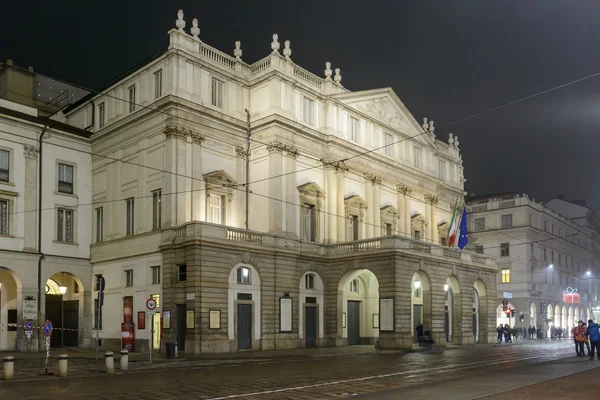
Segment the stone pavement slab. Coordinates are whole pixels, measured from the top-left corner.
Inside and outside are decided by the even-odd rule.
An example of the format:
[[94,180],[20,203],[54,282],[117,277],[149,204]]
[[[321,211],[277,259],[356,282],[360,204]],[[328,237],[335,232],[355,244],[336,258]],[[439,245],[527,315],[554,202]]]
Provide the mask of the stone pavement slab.
[[[426,385],[422,385],[353,397],[357,400],[396,400],[400,398],[409,398],[413,400],[425,399],[430,400],[466,400],[477,399],[497,393],[502,393],[493,399],[520,398],[532,399],[526,396],[510,397],[507,391],[541,382],[545,385],[548,380],[573,374],[577,374],[600,367],[600,361],[590,361],[586,358],[572,357],[538,364],[487,373],[471,374],[462,378],[430,382]],[[561,388],[561,392],[547,392],[544,399],[561,398],[567,393],[572,394]]]

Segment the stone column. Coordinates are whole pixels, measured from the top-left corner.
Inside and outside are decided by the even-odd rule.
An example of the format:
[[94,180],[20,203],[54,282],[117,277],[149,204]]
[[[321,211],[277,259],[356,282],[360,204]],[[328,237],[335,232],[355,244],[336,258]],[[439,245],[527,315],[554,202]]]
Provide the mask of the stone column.
[[383,227],[381,225],[381,183],[382,181],[380,177],[375,177],[373,183],[373,205],[372,203],[374,225],[373,229],[374,233],[374,237],[378,237],[383,235],[382,232]]
[[[25,165],[25,182],[24,205],[24,252],[37,252],[37,218],[38,214],[37,209],[37,192],[38,148],[34,146],[24,145]],[[15,225],[15,216],[9,218],[9,228],[11,223]],[[11,233],[18,236],[18,233],[11,229]]]
[[[135,201],[134,212],[135,233],[140,233],[147,232],[152,230],[152,197],[150,197],[151,193],[146,192],[148,169],[146,168],[137,168],[137,194],[134,196],[140,199]],[[138,165],[146,165],[147,153],[146,149],[148,146],[148,139],[143,139],[138,142],[137,161]],[[126,167],[134,167],[133,165],[126,163]]]
[[205,207],[204,200],[205,198],[204,193],[205,186],[203,178],[202,163],[202,144],[204,140],[203,136],[196,132],[191,132],[192,144],[192,149],[191,153],[192,161],[192,168],[191,172],[192,178],[191,212],[192,214],[191,218],[195,221],[205,221]]
[[365,233],[364,238],[370,238],[374,237],[374,224],[375,226],[373,215],[374,206],[373,195],[373,175],[368,172],[365,176],[365,200],[367,204],[367,209],[365,215]]
[[275,141],[268,145],[267,149],[269,153],[269,176],[274,177],[268,181],[269,183],[269,233],[283,233],[284,227],[285,203],[282,201],[285,197],[285,188],[283,182],[283,177],[280,176],[283,170],[283,159],[282,152],[283,152],[281,143]]
[[176,224],[179,225],[189,221],[191,216],[190,213],[191,209],[187,206],[191,203],[191,179],[186,176],[190,176],[191,170],[191,143],[188,143],[188,132],[182,130],[179,136],[180,140],[177,140],[175,145],[177,149],[176,179],[177,183],[176,206]]
[[337,222],[337,234],[338,242],[344,242],[346,239],[346,214],[344,198],[345,194],[345,187],[344,183],[345,175],[345,169],[342,167],[336,169],[337,203],[337,208],[335,218]]
[[[325,164],[326,185],[325,189],[326,195],[326,212],[323,221],[327,221],[325,237],[325,243],[332,243],[336,242],[338,238],[337,231],[337,224],[336,215],[338,214],[337,207],[337,199],[338,195],[337,190],[335,170],[333,166],[329,164]],[[343,214],[343,210],[339,212]]]
[[429,211],[428,213],[429,215],[427,221],[429,225],[430,238],[433,244],[439,244],[439,236],[437,228],[437,206],[438,200],[435,196],[427,194],[425,198],[427,204],[426,206]]
[[286,167],[285,185],[285,197],[286,219],[285,232],[292,237],[298,237],[300,233],[297,224],[297,217],[302,210],[297,205],[299,201],[299,197],[296,182],[296,177],[295,173],[296,167],[296,161],[298,154],[297,149],[292,146],[286,145],[286,155],[285,159]]
[[398,210],[403,214],[401,226],[405,236],[412,237],[411,220],[411,205],[409,196],[411,195],[412,191],[408,186],[404,185],[398,185],[399,194],[402,198],[402,202],[404,207],[403,210]]
[[165,181],[165,194],[163,203],[164,209],[164,217],[163,226],[168,227],[177,225],[176,210],[176,196],[173,194],[177,192],[177,184],[176,175],[172,174],[177,171],[176,167],[177,163],[177,135],[178,129],[174,126],[167,126],[164,131],[165,137],[165,166],[166,170],[164,179]]

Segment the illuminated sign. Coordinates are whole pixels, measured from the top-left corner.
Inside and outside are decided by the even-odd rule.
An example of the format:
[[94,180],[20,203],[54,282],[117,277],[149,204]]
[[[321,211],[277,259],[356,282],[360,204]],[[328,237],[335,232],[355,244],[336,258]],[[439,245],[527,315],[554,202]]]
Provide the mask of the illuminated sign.
[[513,297],[512,293],[508,292],[503,292],[503,298],[508,299]]
[[563,302],[566,303],[570,303],[579,304],[580,302],[580,295],[576,292],[578,292],[578,289],[569,287],[564,291],[563,292]]

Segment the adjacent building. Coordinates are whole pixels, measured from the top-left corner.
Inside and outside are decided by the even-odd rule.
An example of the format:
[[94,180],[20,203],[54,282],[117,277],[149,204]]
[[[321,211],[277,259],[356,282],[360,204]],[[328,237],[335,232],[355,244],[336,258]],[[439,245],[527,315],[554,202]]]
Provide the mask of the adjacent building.
[[[520,327],[534,326],[543,330],[544,336],[549,335],[551,326],[561,327],[569,331],[580,320],[587,320],[592,314],[592,309],[595,305],[597,289],[596,276],[598,261],[597,231],[586,222],[591,213],[589,209],[582,210],[579,205],[556,198],[545,204],[538,203],[526,196],[514,193],[505,193],[468,197],[470,221],[470,247],[475,253],[495,257],[499,272],[497,279],[496,323]],[[513,318],[511,310],[515,310]]]
[[[268,56],[251,64],[244,62],[240,41],[235,43],[232,56],[203,43],[195,18],[188,33],[182,11],[169,35],[169,48],[105,87],[62,110],[59,120],[88,133],[92,166],[85,182],[91,185],[91,203],[86,227],[92,241],[90,257],[94,278],[83,289],[97,300],[100,277],[106,282],[102,314],[93,313],[92,333],[99,336],[103,347],[122,346],[124,337],[134,349],[161,348],[165,341],[176,342],[181,351],[195,353],[362,344],[372,344],[382,348],[410,348],[416,340],[415,327],[422,323],[440,345],[486,343],[494,340],[497,265],[488,257],[445,247],[453,205],[464,200],[464,176],[458,138],[450,135],[447,141],[436,139],[433,121],[418,123],[391,88],[352,92],[343,87],[341,71],[327,62],[322,76],[315,75],[293,62],[290,42],[273,35]],[[146,314],[146,302],[152,297],[158,305],[155,315]]]

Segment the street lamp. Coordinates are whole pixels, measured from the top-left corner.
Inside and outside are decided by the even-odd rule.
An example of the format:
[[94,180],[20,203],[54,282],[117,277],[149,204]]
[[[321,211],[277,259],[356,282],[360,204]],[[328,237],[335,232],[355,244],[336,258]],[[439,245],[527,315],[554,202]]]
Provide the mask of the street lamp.
[[421,285],[421,282],[417,280],[415,280],[413,286],[414,284],[415,289],[419,289]]
[[553,264],[549,264],[548,267],[548,268],[552,269],[553,268]]
[[591,276],[591,271],[588,270],[586,273],[586,276]]
[[444,290],[446,293],[449,289],[449,285],[446,283],[444,286]]
[[64,284],[64,274],[63,272],[61,279],[61,285],[59,286],[59,290],[62,296],[63,295],[66,293],[67,289],[67,288]]

